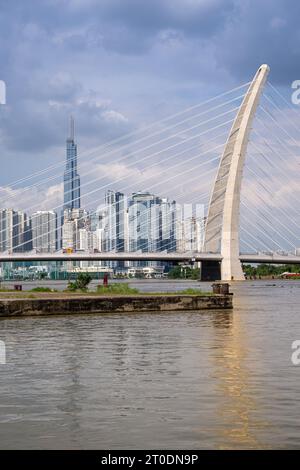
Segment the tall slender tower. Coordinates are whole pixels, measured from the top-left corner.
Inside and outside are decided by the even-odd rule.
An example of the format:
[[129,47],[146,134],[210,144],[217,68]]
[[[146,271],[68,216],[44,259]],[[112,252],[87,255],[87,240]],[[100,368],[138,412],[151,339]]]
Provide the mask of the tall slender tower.
[[74,139],[74,119],[71,115],[70,120],[70,135],[67,139],[66,144],[66,166],[64,174],[64,209],[79,209],[81,204],[80,201],[80,178],[77,172],[77,146]]

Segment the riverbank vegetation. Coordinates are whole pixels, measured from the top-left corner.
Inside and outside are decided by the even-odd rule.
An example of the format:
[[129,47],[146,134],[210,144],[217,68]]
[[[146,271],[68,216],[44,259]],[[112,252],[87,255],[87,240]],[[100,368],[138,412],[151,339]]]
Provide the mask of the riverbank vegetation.
[[44,293],[51,292],[57,292],[57,290],[55,289],[53,289],[49,287],[36,287],[32,289],[31,288],[30,292],[40,292]]
[[280,265],[264,264],[260,264],[256,266],[250,265],[243,265],[243,270],[245,274],[248,278],[271,277],[278,277],[284,273],[300,273],[300,265]]
[[213,295],[212,292],[203,291],[198,288],[188,288],[186,289],[168,292],[143,292],[136,288],[132,288],[126,283],[112,283],[108,285],[101,285],[97,286],[96,290],[88,290],[88,288],[80,289],[59,291],[48,287],[39,287],[26,291],[18,291],[11,289],[4,289],[0,290],[0,298],[7,296],[10,298],[38,298],[52,297],[66,298],[82,296],[137,296],[135,295],[142,296],[185,295]]
[[72,291],[70,292],[79,291],[86,292],[88,288],[89,283],[92,281],[92,277],[87,273],[80,273],[74,282],[70,281],[69,281],[67,289],[67,291]]
[[200,279],[200,269],[198,268],[192,268],[188,266],[175,266],[170,270],[168,274],[168,278],[173,279],[185,279],[196,280]]
[[140,294],[139,290],[135,288],[131,288],[128,284],[124,283],[114,283],[106,286],[102,285],[97,287],[97,289],[96,293],[102,295],[133,295]]

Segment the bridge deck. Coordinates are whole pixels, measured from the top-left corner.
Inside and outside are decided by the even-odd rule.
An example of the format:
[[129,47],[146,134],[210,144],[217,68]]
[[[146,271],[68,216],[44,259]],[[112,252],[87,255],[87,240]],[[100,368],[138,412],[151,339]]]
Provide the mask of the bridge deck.
[[[28,253],[0,254],[0,262],[26,262],[71,261],[159,261],[168,262],[215,261],[222,261],[222,254],[185,252],[183,253],[167,253],[163,252],[151,253],[129,252],[130,253],[112,253],[108,252],[98,253],[75,253],[69,254],[58,252],[56,253],[40,253],[36,254]],[[273,254],[244,254],[240,255],[240,260],[244,263],[260,263],[283,264],[300,264],[300,256],[296,256],[291,254],[287,255],[280,255],[275,253]]]

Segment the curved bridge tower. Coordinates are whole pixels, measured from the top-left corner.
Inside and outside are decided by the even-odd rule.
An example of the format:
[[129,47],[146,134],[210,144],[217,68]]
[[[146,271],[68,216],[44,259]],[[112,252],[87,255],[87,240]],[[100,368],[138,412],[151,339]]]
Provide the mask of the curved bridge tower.
[[238,112],[232,127],[222,156],[210,201],[205,230],[204,252],[221,253],[222,257],[221,270],[221,280],[243,280],[244,276],[239,258],[239,220],[241,184],[249,134],[252,123],[259,101],[260,96],[269,72],[269,67],[264,64],[258,70],[251,83]]

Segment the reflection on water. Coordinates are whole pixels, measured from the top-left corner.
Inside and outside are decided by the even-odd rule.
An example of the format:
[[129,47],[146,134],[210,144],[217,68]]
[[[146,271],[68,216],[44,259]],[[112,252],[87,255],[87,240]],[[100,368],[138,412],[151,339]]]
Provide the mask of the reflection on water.
[[[218,404],[217,411],[220,417],[219,422],[219,428],[218,432],[221,437],[221,443],[219,448],[223,449],[242,448],[252,448],[256,449],[265,447],[259,438],[259,432],[267,426],[267,422],[260,421],[255,417],[259,412],[259,405],[255,390],[251,390],[251,386],[249,378],[250,372],[245,364],[245,360],[248,353],[247,336],[239,315],[224,315],[223,318],[217,317],[213,324],[221,330],[216,333],[216,347],[213,349],[214,375],[218,382],[217,386],[221,392],[222,398]],[[228,330],[224,333],[224,328]]]
[[[233,311],[188,312],[118,315],[99,315],[41,318],[1,319],[1,339],[6,341],[8,361],[6,367],[0,366],[1,381],[0,400],[0,435],[1,449],[21,448],[210,448],[299,448],[300,415],[299,380],[300,368],[291,365],[290,348],[292,341],[300,338],[300,316],[298,310],[300,295],[300,283],[279,283],[269,286],[262,282],[235,285],[235,307]],[[157,284],[147,283],[147,289],[157,291]]]

